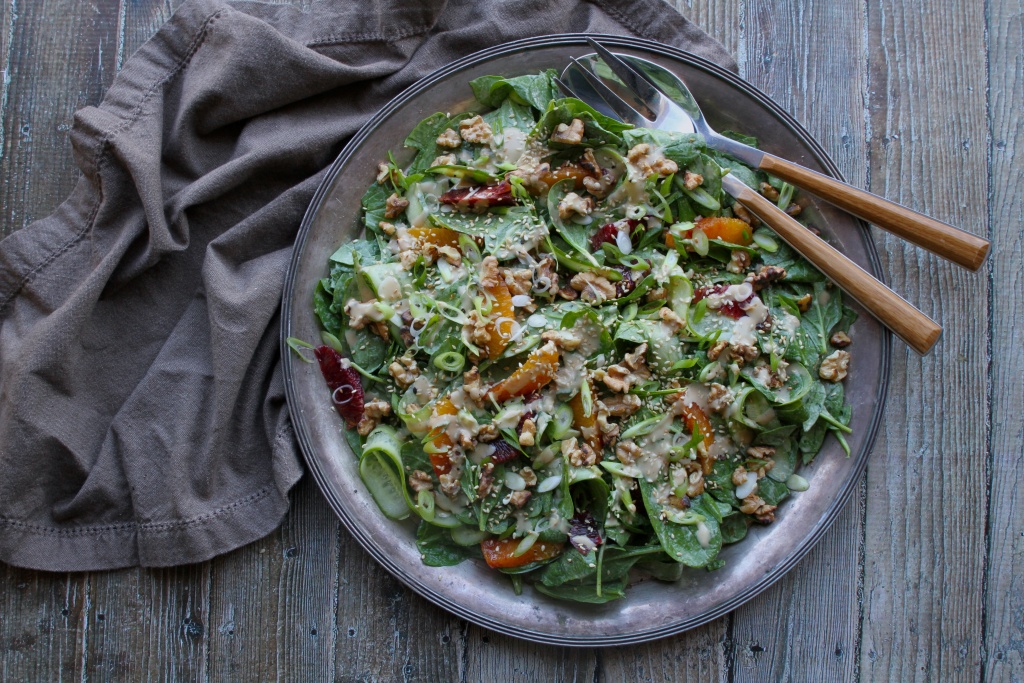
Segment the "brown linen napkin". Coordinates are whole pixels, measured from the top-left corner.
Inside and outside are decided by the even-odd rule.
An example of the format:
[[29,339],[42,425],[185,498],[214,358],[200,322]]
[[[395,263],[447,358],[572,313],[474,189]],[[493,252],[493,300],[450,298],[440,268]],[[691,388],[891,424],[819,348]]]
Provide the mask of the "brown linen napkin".
[[278,353],[279,303],[287,263],[299,222],[326,168],[362,123],[405,86],[457,58],[504,41],[555,32],[628,33],[677,46],[734,69],[735,64],[723,48],[659,0],[398,0],[317,2],[309,10],[261,3],[190,0],[126,64],[100,105],[77,112],[70,138],[83,176],[70,198],[50,216],[0,241],[0,560],[16,565],[58,571],[175,565],[205,560],[264,536],[279,524],[288,506],[288,491],[303,473],[286,408]]

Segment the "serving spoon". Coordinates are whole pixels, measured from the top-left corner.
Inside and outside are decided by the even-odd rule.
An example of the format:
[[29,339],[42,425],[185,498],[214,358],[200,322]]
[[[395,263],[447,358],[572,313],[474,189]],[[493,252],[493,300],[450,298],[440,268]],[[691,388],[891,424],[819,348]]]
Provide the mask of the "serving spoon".
[[[990,246],[989,241],[853,186],[719,134],[708,123],[695,99],[683,81],[673,73],[648,61],[626,57],[628,63],[588,37],[588,42],[597,54],[580,59],[593,69],[600,69],[602,62],[625,87],[625,99],[647,119],[651,113],[662,118],[647,126],[702,134],[709,148],[732,156],[747,166],[763,171],[810,192],[848,212],[954,263],[975,271],[985,262]],[[662,111],[655,112],[650,105],[656,102]]]
[[[722,188],[769,226],[785,241],[861,304],[865,309],[919,354],[928,354],[941,335],[942,327],[861,268],[851,260],[745,184],[730,172],[722,176]],[[607,85],[582,62],[588,61],[596,67],[599,63],[596,54],[576,60],[563,71],[558,83],[566,94],[581,100],[610,116],[635,126],[679,132],[699,132],[691,115],[668,98],[685,87],[678,78],[658,66],[635,57],[623,57],[649,74],[657,74],[658,88],[635,72],[629,64],[624,65],[633,75],[622,94],[631,99],[628,103]],[[619,57],[608,52],[608,58],[601,57],[606,65],[611,60],[620,61]],[[640,92],[632,89],[636,82]]]

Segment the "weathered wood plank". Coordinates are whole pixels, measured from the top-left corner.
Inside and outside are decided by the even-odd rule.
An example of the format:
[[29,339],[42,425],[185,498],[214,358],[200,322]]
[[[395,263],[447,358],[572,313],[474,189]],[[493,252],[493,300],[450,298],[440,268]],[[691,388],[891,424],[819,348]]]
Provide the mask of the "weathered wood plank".
[[82,661],[81,676],[90,680],[113,681],[205,680],[209,634],[209,614],[210,564],[206,563],[175,568],[155,570],[137,569],[89,574],[89,599],[85,615],[85,650]]
[[987,658],[984,670],[984,681],[1024,680],[1024,496],[1016,482],[1024,468],[1024,418],[1020,409],[1024,402],[1024,366],[1019,349],[1024,330],[1018,307],[1024,299],[1024,244],[1024,200],[1020,197],[1024,182],[1024,165],[1019,154],[1024,154],[1024,119],[1020,116],[1024,94],[1024,4],[1019,0],[998,0],[988,4],[986,23],[988,32],[989,152],[989,220],[994,247],[991,259],[991,374],[989,390],[993,418],[989,470],[990,495],[988,524],[984,642]]
[[337,633],[335,627],[338,522],[311,480],[303,480],[293,495],[293,506],[279,530],[264,539],[214,561],[211,593],[210,676],[212,680],[271,680],[286,675],[297,680],[333,680],[333,655]]
[[736,58],[742,76],[746,67],[746,29],[747,3],[738,1],[718,2],[711,0],[665,0],[674,8],[718,41]]
[[469,624],[466,646],[466,658],[465,681],[501,681],[505,683],[530,683],[537,681],[591,682],[603,679],[598,676],[600,658],[604,656],[603,652],[594,648],[569,648],[539,645],[495,633]]
[[[978,680],[981,665],[987,444],[988,288],[986,279],[946,264],[891,237],[879,239],[891,285],[944,325],[946,334],[937,351],[923,359],[896,345],[887,419],[868,470],[862,672],[870,680]],[[981,3],[954,3],[941,8],[915,0],[869,3],[870,102],[870,178],[872,191],[977,233],[985,233],[987,216],[985,89],[985,26]]]
[[0,175],[4,180],[0,193],[4,235],[52,212],[70,192],[79,176],[73,161],[67,137],[74,111],[84,106],[98,103],[114,75],[117,43],[117,0],[96,0],[87,7],[78,0],[39,0],[31,3],[7,3],[10,38],[7,48],[10,58],[7,68],[11,82],[5,93],[2,122],[4,146],[0,152]]
[[0,564],[0,680],[13,682],[56,681],[81,680],[82,643],[86,636],[85,613],[89,606],[84,574],[55,574],[23,570]]
[[[864,31],[865,13],[862,1],[826,2],[796,0],[784,2],[758,2],[747,5],[749,21],[759,29],[748,33],[746,77],[794,115],[822,144],[850,182],[863,188],[866,184],[865,133],[863,119],[863,95],[866,85]],[[854,680],[860,636],[857,594],[861,572],[863,507],[857,494],[816,548],[778,584],[734,613],[732,636],[735,649],[734,681],[793,680]],[[837,34],[846,37],[841,43],[834,40]]]
[[674,683],[678,681],[730,681],[730,677],[727,632],[730,621],[728,617],[723,617],[703,626],[680,635],[648,643],[602,650],[598,654],[598,680],[609,683],[628,681],[639,683]]

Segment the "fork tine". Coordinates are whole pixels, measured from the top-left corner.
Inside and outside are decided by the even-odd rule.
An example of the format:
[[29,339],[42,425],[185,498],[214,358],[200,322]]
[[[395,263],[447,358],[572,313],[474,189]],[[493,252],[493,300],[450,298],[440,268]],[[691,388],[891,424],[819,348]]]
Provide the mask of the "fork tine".
[[641,102],[654,112],[659,109],[664,93],[644,74],[639,72],[626,62],[591,38],[587,37],[586,39],[590,45],[606,64],[628,89],[632,91]]
[[565,96],[570,97],[577,99],[581,99],[570,87],[559,78],[555,77],[554,80],[556,84]]
[[606,103],[619,119],[627,123],[636,124],[639,119],[646,118],[643,113],[639,112],[621,98],[604,83],[599,77],[594,74],[575,58],[571,58],[581,75],[594,90],[597,95]]

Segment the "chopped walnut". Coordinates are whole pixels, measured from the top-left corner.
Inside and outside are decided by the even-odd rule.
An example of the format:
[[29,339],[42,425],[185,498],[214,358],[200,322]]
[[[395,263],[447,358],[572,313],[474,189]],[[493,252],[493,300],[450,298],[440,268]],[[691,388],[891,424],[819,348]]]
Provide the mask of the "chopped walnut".
[[463,140],[476,144],[489,145],[493,140],[493,132],[489,124],[486,123],[480,115],[459,122],[459,133]]
[[414,470],[409,477],[409,485],[412,490],[417,493],[421,491],[429,491],[433,489],[433,482],[431,476],[427,473],[421,470]]
[[846,378],[848,372],[850,360],[850,353],[843,350],[836,350],[822,361],[819,371],[819,376],[823,379],[833,382],[839,382]]
[[550,137],[551,142],[566,144],[579,144],[582,142],[585,128],[582,120],[574,118],[570,124],[561,123],[557,125]]
[[496,440],[500,437],[500,432],[494,424],[487,424],[481,425],[477,437],[478,441],[482,443],[490,443]]
[[626,393],[633,387],[649,379],[652,375],[646,364],[645,357],[647,349],[647,344],[643,343],[632,353],[627,353],[622,363],[609,366],[606,370],[599,370],[594,373],[595,380],[602,381],[612,391],[620,393]]
[[678,165],[673,161],[664,157],[647,143],[640,143],[631,148],[627,154],[627,160],[632,164],[645,176],[655,175],[666,176],[678,172]]
[[389,374],[394,378],[399,388],[404,390],[410,386],[421,374],[415,359],[405,356],[401,356],[391,363],[388,369]]
[[531,446],[535,445],[535,439],[537,430],[535,421],[530,418],[526,418],[523,422],[519,436],[519,442],[521,446]]
[[391,413],[391,405],[383,400],[377,399],[373,399],[364,405],[364,410],[363,415],[356,427],[358,433],[362,436],[368,435],[380,422],[382,418]]
[[481,262],[479,268],[479,282],[482,287],[487,290],[492,290],[498,287],[504,280],[501,276],[497,258],[493,256],[487,256]]
[[582,300],[587,303],[598,305],[608,300],[615,298],[616,292],[615,286],[606,278],[593,272],[589,271],[575,274],[569,283],[573,289],[579,292]]
[[460,474],[457,470],[453,470],[439,475],[440,488],[443,494],[450,498],[454,498],[461,491]]
[[601,168],[597,162],[593,155],[593,150],[588,148],[578,162],[580,166],[591,174],[583,178],[582,182],[585,189],[593,196],[599,198],[604,198],[613,187],[615,183],[615,178],[610,171]]
[[561,452],[568,460],[570,464],[576,467],[588,467],[594,465],[597,461],[597,455],[589,445],[584,442],[579,441],[575,436],[571,438],[561,442]]
[[811,293],[807,293],[799,299],[796,302],[797,307],[800,312],[807,312],[810,308],[812,304],[813,300],[813,296]]
[[760,224],[760,220],[750,212],[747,208],[737,202],[733,207],[733,212],[735,217],[752,227],[756,227]]
[[436,140],[436,145],[442,147],[453,149],[460,147],[462,142],[458,132],[448,127]]
[[703,184],[705,178],[701,175],[688,170],[684,172],[683,181],[684,186],[686,189],[691,191]]
[[739,465],[733,473],[731,479],[732,483],[736,486],[742,486],[746,481],[747,475],[747,471],[743,465]]
[[776,448],[768,446],[756,446],[752,447],[749,447],[746,452],[750,457],[763,460],[767,460],[774,457],[776,453]]
[[836,348],[847,348],[852,342],[851,338],[843,331],[838,331],[830,337],[830,344]]
[[596,425],[602,444],[614,446],[620,432],[620,426],[616,423],[609,421],[610,414],[600,409],[601,404],[599,401],[598,405]]
[[565,351],[572,351],[578,348],[583,341],[575,336],[571,331],[565,330],[548,330],[541,334],[541,340],[554,342],[556,346]]
[[574,301],[579,297],[579,293],[571,287],[563,287],[558,290],[558,295],[562,298],[569,301]]
[[467,321],[464,325],[463,329],[472,344],[479,346],[485,346],[491,341],[491,327],[488,318],[479,314],[475,309],[467,314]]
[[[473,401],[478,403],[482,401],[486,395],[487,389],[483,387],[478,367],[474,366],[468,371],[463,373],[463,390]],[[483,427],[481,427],[481,434],[483,431]]]
[[525,483],[528,488],[535,486],[538,481],[536,474],[531,467],[523,467],[519,472]]
[[390,237],[396,235],[396,226],[389,222],[383,221],[378,222],[378,226],[384,234]]
[[767,524],[774,521],[774,512],[777,506],[771,505],[767,505],[762,498],[754,493],[752,493],[743,499],[740,509],[744,514],[753,515],[759,522]]
[[779,191],[766,182],[761,182],[759,188],[761,194],[766,198],[772,201],[777,201],[779,198]]
[[744,344],[730,344],[729,349],[730,357],[741,365],[745,362],[749,362],[755,360],[760,354],[759,348],[753,346]]
[[400,197],[397,193],[393,193],[386,200],[385,218],[393,219],[402,214],[409,205],[409,201],[407,199]]
[[728,342],[724,341],[718,341],[708,349],[707,356],[710,361],[714,361],[718,360],[724,350],[725,351],[728,347]]
[[658,312],[659,317],[663,323],[667,325],[671,330],[673,334],[677,333],[686,328],[686,324],[671,308],[665,307],[661,307]]
[[437,247],[437,254],[445,259],[449,263],[455,266],[460,266],[462,261],[462,256],[460,251],[454,247],[446,245]]
[[702,469],[697,469],[689,474],[688,480],[687,495],[688,497],[693,498],[704,492],[705,486],[705,482]]
[[531,491],[521,490],[523,491],[513,491],[510,495],[508,500],[510,505],[516,509],[520,509],[525,506],[531,497]]
[[712,412],[723,413],[729,408],[734,398],[731,390],[721,384],[715,382],[710,385],[708,401],[708,407]]
[[440,166],[444,166],[455,165],[457,161],[456,155],[452,154],[438,155],[431,163],[432,167]]
[[725,268],[730,272],[736,274],[741,274],[751,265],[751,259],[748,252],[741,250],[735,250],[731,252],[730,261]]
[[501,268],[500,273],[512,296],[521,295],[528,295],[532,292],[533,286],[533,272],[529,269],[521,268],[517,269],[511,268]]
[[559,218],[564,221],[569,220],[575,216],[585,216],[589,215],[593,208],[593,200],[589,197],[582,197],[574,192],[569,192],[559,201],[557,209]]
[[786,213],[791,216],[794,217],[802,213],[803,208],[800,204],[792,203],[785,210]]
[[376,177],[376,183],[383,184],[389,177],[391,172],[389,164],[382,162],[378,164],[378,173]]
[[746,281],[750,283],[755,291],[759,291],[770,284],[785,278],[787,273],[784,268],[777,266],[763,266],[756,274],[752,273],[746,277]]
[[480,478],[476,493],[478,499],[483,499],[493,491],[494,477],[494,471],[495,465],[491,462],[484,462],[480,468]]
[[635,463],[638,458],[642,455],[642,449],[633,440],[629,439],[618,442],[615,451],[616,457],[623,465],[631,465]]
[[599,410],[606,412],[609,416],[620,417],[628,417],[635,413],[641,407],[642,403],[640,397],[634,394],[616,394],[598,401]]

